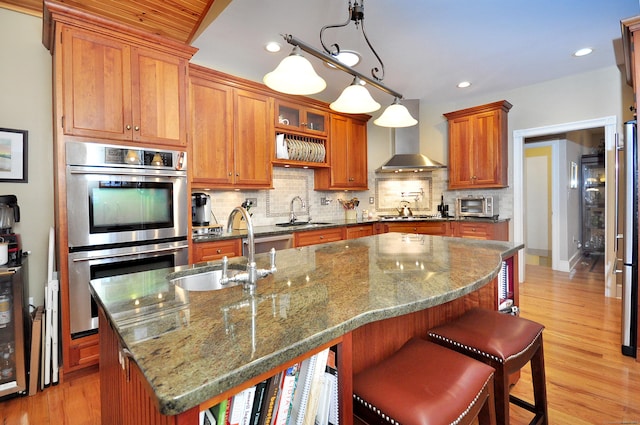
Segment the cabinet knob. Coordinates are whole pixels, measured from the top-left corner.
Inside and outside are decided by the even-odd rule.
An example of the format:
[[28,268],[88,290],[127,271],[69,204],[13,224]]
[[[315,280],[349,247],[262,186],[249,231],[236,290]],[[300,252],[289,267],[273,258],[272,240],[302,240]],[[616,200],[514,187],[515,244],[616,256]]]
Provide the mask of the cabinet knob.
[[221,249],[217,249],[216,252],[217,254],[221,254],[222,250]]
[[139,126],[135,126],[134,129],[135,131],[139,131],[140,127]]
[[131,128],[131,125],[126,125],[126,129],[129,130],[131,130],[132,126]]
[[237,173],[236,171],[236,177],[240,176],[239,175],[238,171]]
[[354,179],[355,178],[351,177],[349,179],[350,182],[354,181]]
[[230,178],[232,176],[232,172],[229,172],[228,175]]
[[322,235],[321,234],[319,238],[321,239],[324,239],[324,236]]

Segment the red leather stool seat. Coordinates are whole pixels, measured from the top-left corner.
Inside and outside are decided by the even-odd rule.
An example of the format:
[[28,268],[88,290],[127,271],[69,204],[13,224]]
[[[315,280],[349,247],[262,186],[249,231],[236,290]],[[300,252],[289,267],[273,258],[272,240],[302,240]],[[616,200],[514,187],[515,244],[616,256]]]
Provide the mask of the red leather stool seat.
[[378,364],[355,375],[353,381],[354,412],[357,417],[369,424],[429,425],[442,424],[469,424],[477,416],[482,424],[495,424],[495,413],[493,405],[493,368],[426,340],[415,338],[410,340],[391,356]]
[[[468,311],[459,318],[429,330],[428,335],[432,341],[486,363],[495,369],[495,388],[496,416],[498,424],[509,424],[509,401],[536,414],[531,424],[548,424],[548,419],[542,335],[544,326],[526,319],[480,308],[475,308]],[[509,375],[518,371],[530,361],[533,381],[535,405],[509,395]]]

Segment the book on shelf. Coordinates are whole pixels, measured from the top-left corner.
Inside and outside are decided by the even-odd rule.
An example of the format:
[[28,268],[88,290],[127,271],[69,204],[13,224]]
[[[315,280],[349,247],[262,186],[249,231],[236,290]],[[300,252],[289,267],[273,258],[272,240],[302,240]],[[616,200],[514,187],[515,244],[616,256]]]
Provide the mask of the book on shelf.
[[303,360],[301,364],[297,382],[294,393],[290,414],[289,425],[300,425],[303,419],[306,409],[312,377],[315,367],[315,363],[317,358],[317,354],[315,354]]
[[282,371],[271,377],[266,391],[265,398],[266,406],[262,410],[261,416],[259,422],[260,425],[271,425],[273,417],[273,412],[277,402],[279,394],[279,390],[282,377]]
[[205,409],[204,411],[200,411],[200,415],[199,422],[200,425],[216,425],[216,420],[212,413],[210,409]]
[[239,425],[250,425],[251,417],[251,413],[255,396],[256,386],[251,387],[243,390],[244,396],[239,407],[241,411],[241,415]]
[[224,400],[216,405],[208,409],[212,414],[215,420],[215,423],[219,425],[225,425],[225,420],[228,404],[228,400]]
[[329,403],[328,424],[330,425],[339,425],[339,395],[338,374],[336,360],[335,361],[336,353],[332,350],[327,362],[326,375],[331,382],[330,405]]
[[298,421],[296,425],[314,425],[316,416],[318,411],[318,406],[322,388],[324,384],[325,369],[330,349],[327,348],[317,354],[313,373],[311,379],[309,390],[308,400],[306,404],[306,409],[302,418]]
[[315,419],[315,425],[337,425],[338,421],[338,392],[337,369],[335,356],[337,354],[332,350],[330,350],[326,362],[323,369],[324,373],[324,384],[322,388],[317,413]]
[[259,425],[259,421],[261,416],[262,409],[267,403],[265,402],[266,398],[266,393],[270,378],[269,378],[257,384],[256,386],[253,404],[251,411],[249,425]]
[[296,363],[284,371],[283,375],[282,384],[280,390],[280,399],[278,402],[278,406],[275,414],[274,425],[287,425],[288,418],[296,382],[300,366],[300,363]]

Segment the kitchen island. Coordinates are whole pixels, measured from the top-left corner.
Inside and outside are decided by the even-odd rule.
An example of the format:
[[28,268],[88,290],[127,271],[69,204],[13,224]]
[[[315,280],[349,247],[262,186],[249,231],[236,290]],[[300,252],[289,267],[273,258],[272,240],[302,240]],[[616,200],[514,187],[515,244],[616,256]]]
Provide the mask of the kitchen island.
[[[207,263],[94,280],[90,285],[100,307],[100,356],[103,423],[123,423],[122,417],[147,411],[132,423],[197,423],[198,412],[328,346],[337,344],[343,424],[351,424],[351,375],[389,355],[413,335],[425,335],[428,328],[458,316],[473,306],[497,308],[496,278],[504,260],[512,258],[522,246],[509,243],[411,234],[390,233],[357,239],[284,250],[277,253],[277,272],[258,282],[256,294],[252,297],[239,286],[213,291],[187,291],[173,283],[173,278],[206,271],[217,264]],[[257,268],[268,268],[269,254],[256,255]],[[245,263],[244,257],[230,259],[231,266]]]

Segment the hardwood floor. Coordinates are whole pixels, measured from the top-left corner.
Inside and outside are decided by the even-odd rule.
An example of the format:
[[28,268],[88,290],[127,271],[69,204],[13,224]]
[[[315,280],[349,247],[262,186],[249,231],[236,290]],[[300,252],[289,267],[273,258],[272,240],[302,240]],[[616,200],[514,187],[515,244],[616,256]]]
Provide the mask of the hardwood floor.
[[[583,262],[571,273],[554,272],[550,268],[541,266],[527,266],[525,283],[520,286],[520,300],[521,316],[545,324],[544,339],[545,363],[550,424],[625,424],[640,423],[640,363],[620,353],[620,319],[621,300],[603,297],[604,287],[601,265],[594,267],[589,262]],[[526,366],[520,379],[511,392],[532,399],[530,372]],[[529,413],[512,405],[512,425],[527,424],[531,417]]]
[[[545,325],[544,342],[550,424],[624,424],[640,423],[640,364],[633,359],[620,354],[619,332],[620,300],[605,298],[602,271],[588,263],[581,263],[573,273],[553,272],[550,268],[542,266],[527,266],[526,282],[521,285],[521,316],[537,321]],[[95,372],[81,375],[45,390],[32,397],[15,398],[0,403],[0,424],[35,424],[96,425],[100,423],[99,377]],[[520,380],[511,391],[516,394],[531,399],[530,371],[525,367]],[[529,413],[512,405],[512,425],[527,424],[531,417]]]

